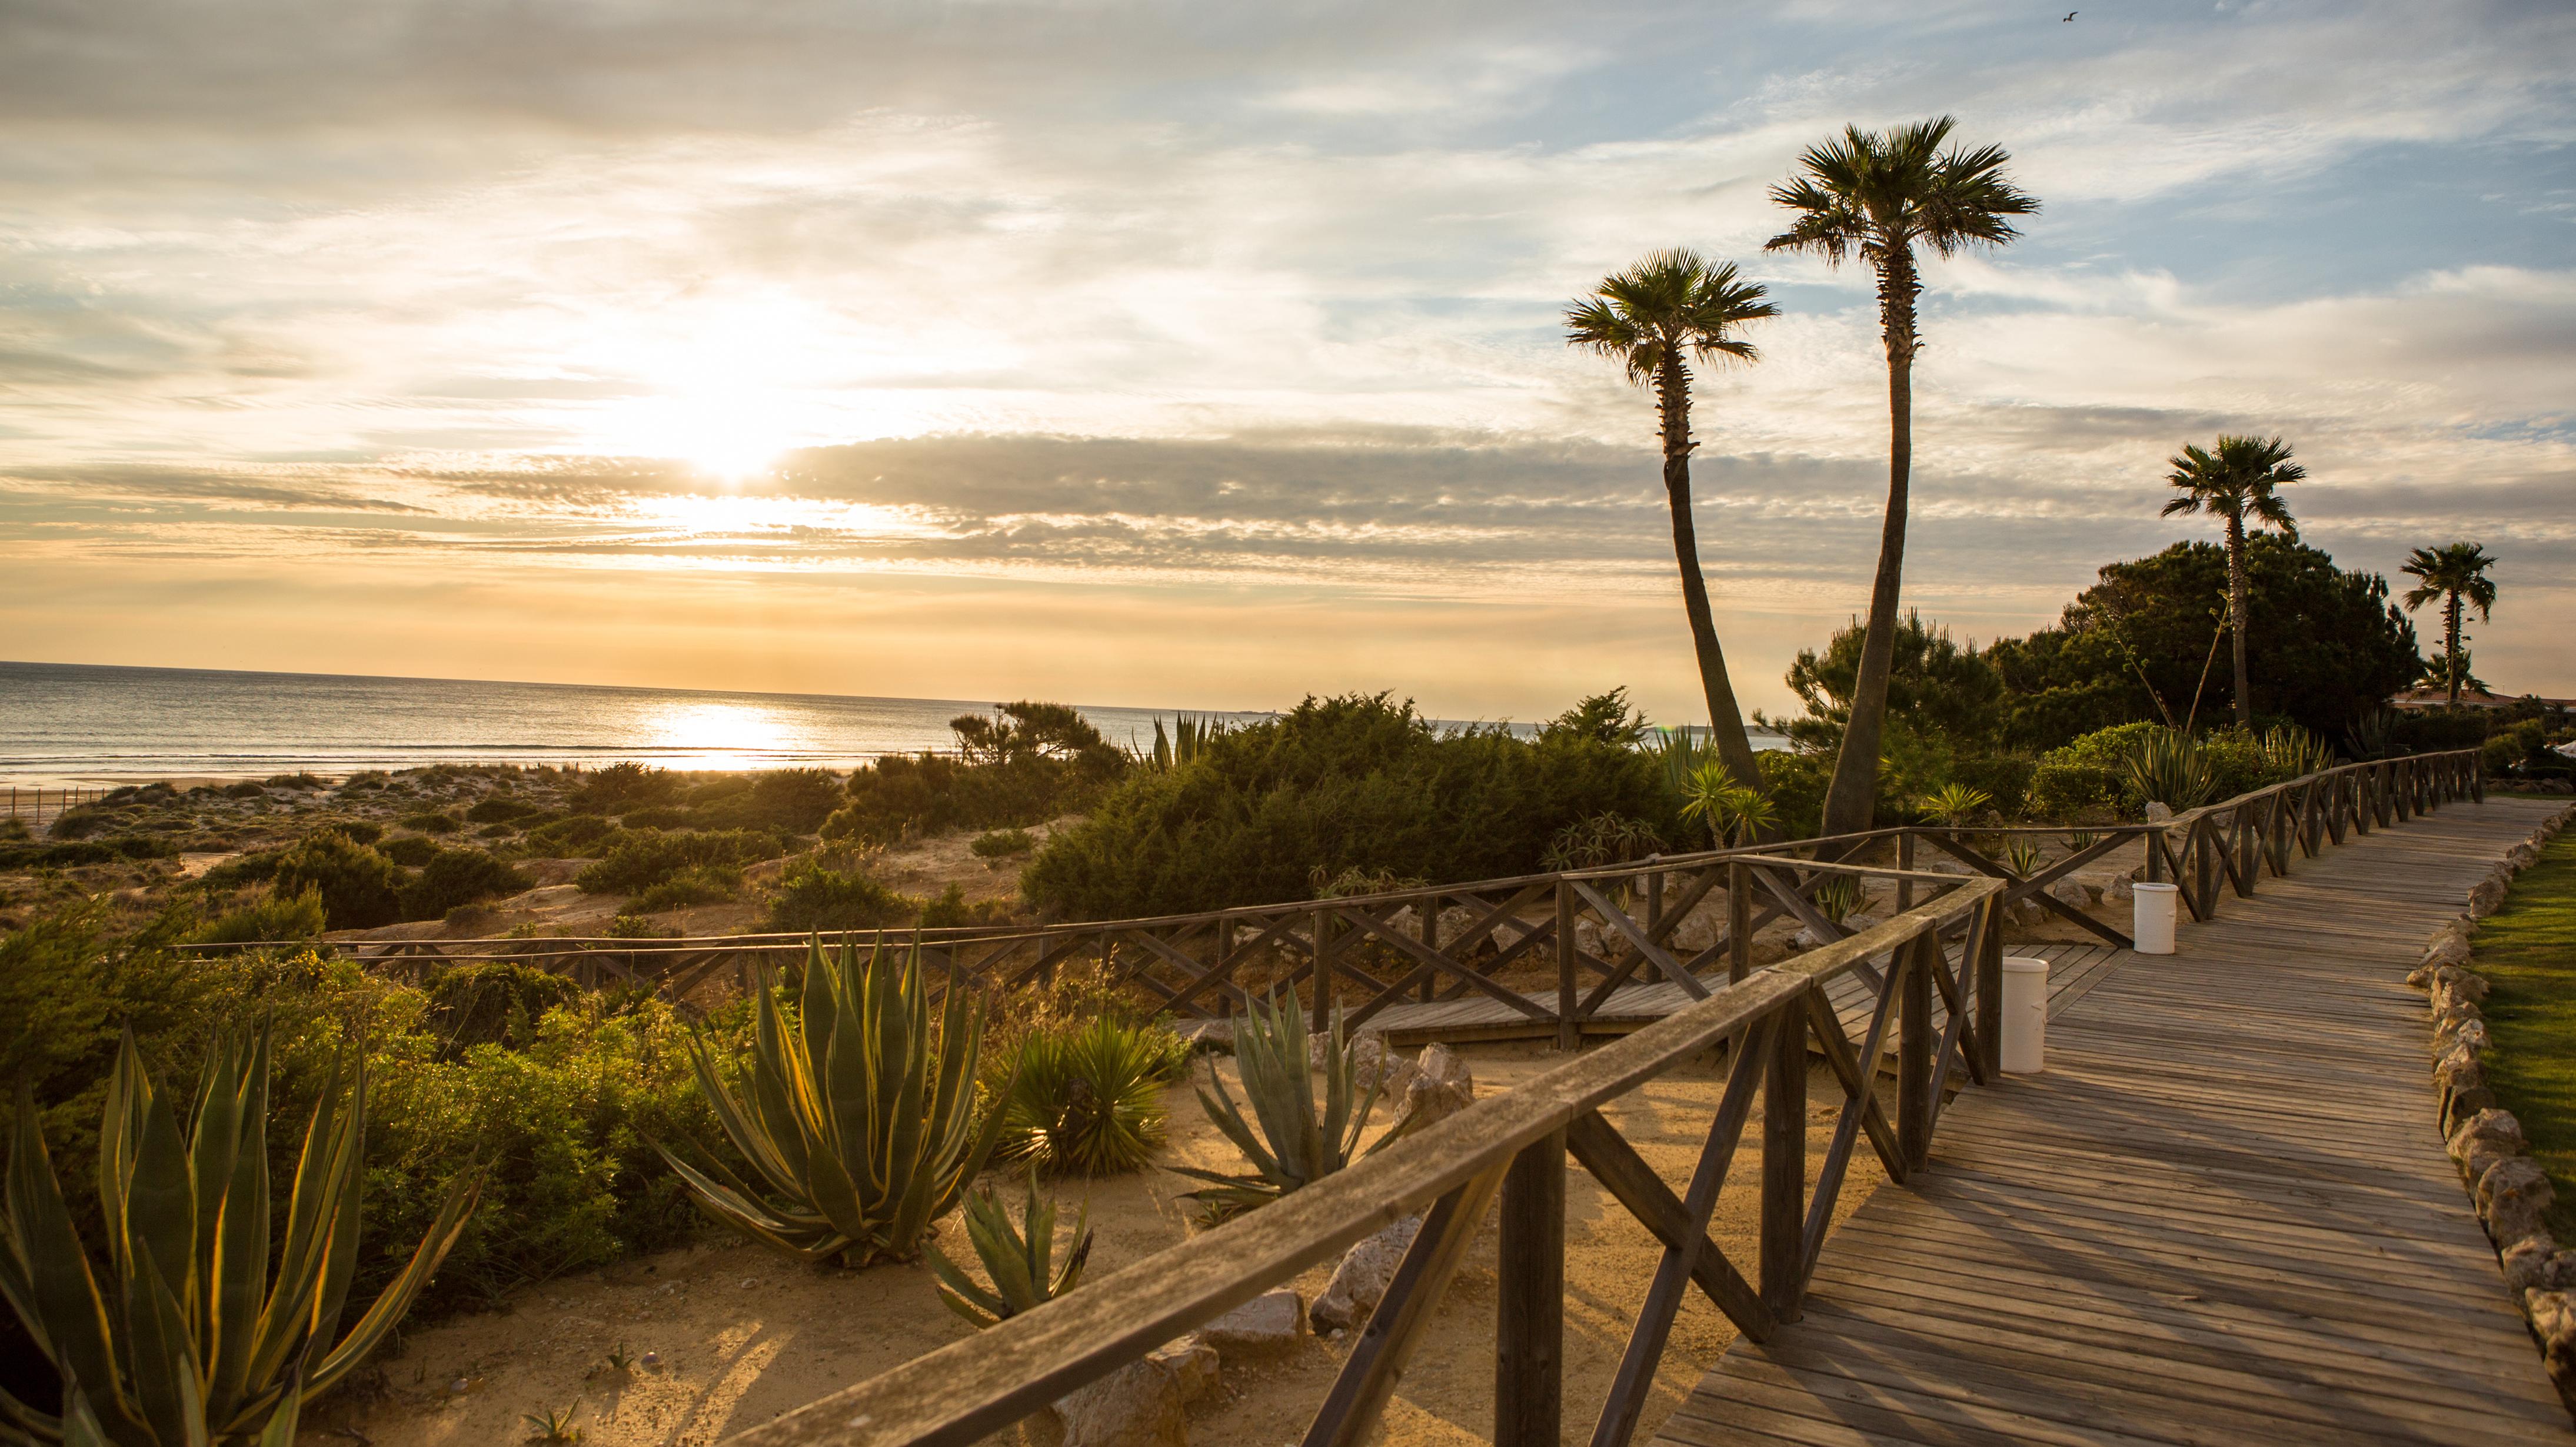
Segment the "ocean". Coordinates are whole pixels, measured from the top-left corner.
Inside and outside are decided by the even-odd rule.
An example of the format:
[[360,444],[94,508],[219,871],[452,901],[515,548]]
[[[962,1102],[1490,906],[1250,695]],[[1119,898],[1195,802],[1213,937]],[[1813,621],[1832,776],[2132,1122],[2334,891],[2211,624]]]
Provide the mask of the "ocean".
[[[328,776],[449,763],[597,766],[628,759],[675,769],[723,770],[807,766],[846,769],[885,755],[953,747],[952,717],[994,708],[994,700],[943,700],[32,663],[0,662],[0,786],[41,787],[188,777],[260,777],[307,770]],[[1150,745],[1156,718],[1171,719],[1172,710],[1084,705],[1079,710],[1113,742]],[[1215,717],[1253,722],[1267,713],[1218,713]],[[1778,739],[1756,735],[1756,747],[1777,746]]]

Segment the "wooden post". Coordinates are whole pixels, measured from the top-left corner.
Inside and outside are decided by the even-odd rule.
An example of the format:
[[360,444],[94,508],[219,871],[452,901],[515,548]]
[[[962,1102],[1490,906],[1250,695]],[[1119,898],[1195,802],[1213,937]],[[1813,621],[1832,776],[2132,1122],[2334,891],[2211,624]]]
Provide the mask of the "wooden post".
[[1751,974],[1751,866],[1739,861],[1728,864],[1729,943],[1728,972],[1730,981],[1741,981]]
[[1556,886],[1555,941],[1558,972],[1557,1041],[1558,1049],[1570,1051],[1576,1048],[1579,1038],[1578,1022],[1576,912],[1578,897],[1568,882],[1559,880]]
[[1559,1447],[1562,1410],[1566,1132],[1562,1127],[1516,1154],[1503,1181],[1499,1224],[1494,1435],[1495,1447]]
[[[1895,864],[1900,871],[1909,871],[1913,869],[1915,837],[1912,828],[1899,830],[1895,847]],[[1913,907],[1914,891],[1913,880],[1899,879],[1896,889],[1895,911],[1902,914]]]
[[1314,995],[1311,1030],[1319,1035],[1329,1030],[1333,989],[1333,962],[1332,915],[1330,909],[1317,909],[1312,916],[1312,946]]
[[1804,1251],[1806,1104],[1805,1000],[1801,995],[1778,1007],[1766,1047],[1770,1053],[1764,1087],[1765,1100],[1761,1165],[1759,1284],[1763,1301],[1782,1323],[1798,1321],[1805,1274]]
[[2161,826],[2149,826],[2148,831],[2141,836],[2146,846],[2144,882],[2157,883],[2165,882],[2165,843],[2168,831]]
[[[1650,938],[1657,938],[1656,932],[1660,925],[1663,911],[1664,873],[1660,868],[1655,868],[1646,876],[1646,912],[1644,926]],[[1660,975],[1660,967],[1655,967],[1655,972]]]
[[2003,916],[2000,893],[1982,902],[1975,917],[1974,932],[1981,948],[1975,966],[1976,1023],[1985,1079],[1990,1082],[2001,1079]]
[[1897,950],[1890,963],[1899,973],[1890,986],[1899,990],[1899,1150],[1911,1174],[1927,1167],[1934,1098],[1941,1084],[1933,1079],[1932,969],[1938,967],[1938,949],[1937,935],[1925,934]]
[[[1442,897],[1436,894],[1418,902],[1417,907],[1420,911],[1418,927],[1420,941],[1427,950],[1437,951]],[[1441,983],[1436,971],[1427,970],[1419,991],[1419,998],[1425,1003],[1432,1002]]]

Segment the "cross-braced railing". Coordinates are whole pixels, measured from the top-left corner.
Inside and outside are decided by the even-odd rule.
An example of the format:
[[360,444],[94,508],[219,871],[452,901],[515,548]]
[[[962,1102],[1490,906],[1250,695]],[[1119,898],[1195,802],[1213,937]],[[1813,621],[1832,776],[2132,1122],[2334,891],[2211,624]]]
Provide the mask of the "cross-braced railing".
[[2340,845],[2348,835],[2365,835],[2460,799],[2484,800],[2479,750],[2459,750],[2361,762],[2322,770],[2175,816],[2155,831],[2147,854],[2146,879],[2175,884],[2192,920],[2215,918],[2225,891],[2252,898],[2262,877],[2287,875],[2293,853],[2312,858],[2329,844]]
[[[744,1447],[973,1443],[1413,1214],[1422,1225],[1306,1429],[1305,1447],[1358,1443],[1377,1419],[1494,1196],[1501,1195],[1495,1439],[1509,1447],[1556,1447],[1562,1411],[1564,1220],[1567,1173],[1579,1164],[1664,1247],[1591,1441],[1598,1447],[1623,1447],[1632,1438],[1684,1294],[1696,1290],[1756,1341],[1796,1319],[1850,1165],[1863,1140],[1892,1180],[1922,1173],[1951,1085],[1992,1079],[1999,1066],[2002,881],[1990,877],[1874,871],[1827,863],[1808,869],[1895,878],[1931,897],[1890,920],[1726,983],[1675,1013],[1487,1099],[1324,1180],[1020,1316],[741,1434]],[[1724,1051],[1727,1074],[1694,1174],[1678,1196],[1625,1139],[1603,1108],[1713,1047]],[[1740,1263],[1708,1235],[1712,1214],[1749,1134],[1759,1178],[1760,1223],[1755,1260]],[[1811,1192],[1806,1089],[1811,1049],[1828,1063],[1843,1105]],[[1873,1003],[1857,1039],[1835,1012],[1826,987],[1847,978],[1866,982]]]

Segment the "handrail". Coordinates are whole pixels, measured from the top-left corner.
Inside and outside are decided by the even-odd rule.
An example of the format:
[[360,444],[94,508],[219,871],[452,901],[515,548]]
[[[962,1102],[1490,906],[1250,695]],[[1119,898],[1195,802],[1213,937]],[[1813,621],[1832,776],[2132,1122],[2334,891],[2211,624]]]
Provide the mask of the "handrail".
[[2338,765],[2189,810],[2159,824],[2148,849],[2147,879],[2176,885],[2193,920],[2214,918],[2226,888],[2245,898],[2255,894],[2264,875],[2285,876],[2292,848],[2310,858],[2327,844],[2340,844],[2348,832],[2365,834],[2460,798],[2484,800],[2481,750],[2460,749]]
[[[1808,1028],[1829,1029],[1851,1050],[1829,1010],[1815,1010],[1823,986],[1884,957],[1894,962],[1881,993],[1923,997],[1908,1007],[1900,1089],[1904,1139],[1889,1167],[1900,1178],[1920,1167],[1940,1094],[1935,1077],[1962,1063],[1980,1079],[1990,1071],[1994,1040],[1955,1013],[1936,1061],[1927,1001],[1940,972],[1942,991],[1990,999],[2000,958],[1994,904],[2006,886],[1992,879],[1966,879],[1941,899],[1728,985],[1686,1009],[1466,1109],[1309,1187],[1041,1306],[729,1439],[753,1447],[846,1443],[970,1444],[1408,1216],[1433,1207],[1405,1264],[1428,1266],[1449,1234],[1481,1225],[1484,1203],[1526,1153],[1556,1151],[1559,1192],[1567,1133],[1581,1137],[1576,1152],[1608,1161],[1599,1108],[1723,1041],[1734,1044],[1729,1096],[1741,1128],[1755,1075],[1777,1076],[1791,1048],[1802,1097]],[[1773,1087],[1763,1132],[1766,1224],[1758,1295],[1748,1285],[1733,1307],[1764,1329],[1793,1318],[1814,1262],[1806,1223],[1828,1218],[1859,1121],[1879,1111],[1869,1070],[1846,1095],[1848,1119],[1812,1208],[1796,1197],[1804,1182],[1805,1102]],[[1321,1441],[1356,1442],[1383,1400],[1405,1343],[1390,1338],[1396,1319],[1430,1314],[1389,1294],[1357,1343],[1330,1400],[1347,1406]],[[1667,1213],[1650,1210],[1650,1226],[1683,1238],[1676,1279],[1736,1277],[1716,1245],[1703,1239],[1713,1189],[1696,1222],[1678,1231]],[[1918,946],[1961,923],[1978,930],[1979,943],[1953,974]],[[1860,1060],[1881,1054],[1889,1006],[1884,1002]],[[1690,1256],[1706,1257],[1719,1271],[1695,1272]],[[1414,1291],[1440,1289],[1417,1270]],[[1781,1113],[1796,1149],[1782,1145]],[[1733,1152],[1732,1136],[1710,1148]]]

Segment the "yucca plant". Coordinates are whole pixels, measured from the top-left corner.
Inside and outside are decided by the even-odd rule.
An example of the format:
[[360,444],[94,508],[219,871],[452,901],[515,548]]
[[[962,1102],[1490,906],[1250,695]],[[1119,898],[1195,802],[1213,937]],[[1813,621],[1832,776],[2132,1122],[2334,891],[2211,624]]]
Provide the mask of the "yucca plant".
[[1838,875],[1820,884],[1812,896],[1816,908],[1828,920],[1838,925],[1842,924],[1859,909],[1865,898],[1860,882],[1853,877]]
[[979,1331],[1069,1292],[1079,1284],[1093,1240],[1085,1212],[1073,1225],[1073,1243],[1060,1265],[1053,1260],[1057,1213],[1054,1203],[1041,1197],[1034,1170],[1030,1175],[1020,1223],[1016,1227],[991,1187],[979,1187],[969,1198],[963,1214],[969,1239],[992,1284],[990,1291],[978,1285],[933,1245],[928,1251],[943,1303]]
[[2265,732],[2258,738],[2265,772],[2272,782],[2286,781],[2334,767],[2336,757],[2331,745],[2306,730],[2293,725],[2281,725]]
[[1083,1024],[1039,1027],[1024,1038],[1016,1054],[1015,1080],[1001,1098],[1000,1157],[1028,1161],[1048,1174],[1111,1175],[1143,1169],[1163,1142],[1166,1122],[1160,1087],[1185,1064],[1187,1045],[1169,1030],[1101,1017]]
[[1320,1055],[1324,1102],[1318,1114],[1314,1064],[1303,1010],[1292,987],[1283,1004],[1274,992],[1267,1004],[1254,1000],[1234,1024],[1235,1060],[1254,1119],[1248,1122],[1213,1064],[1198,1097],[1209,1119],[1237,1146],[1253,1169],[1250,1174],[1225,1174],[1180,1165],[1175,1171],[1210,1184],[1186,1195],[1213,1220],[1264,1204],[1339,1171],[1352,1161],[1379,1090],[1374,1078],[1363,1093],[1356,1087],[1356,1058],[1350,1050],[1338,1004]]
[[1923,799],[1921,806],[1925,812],[1952,829],[1960,828],[1971,818],[1991,803],[1991,795],[1986,791],[1960,782],[1950,782]]
[[757,995],[753,1049],[736,1063],[737,1086],[728,1086],[703,1040],[691,1043],[700,1088],[724,1133],[769,1188],[766,1195],[717,1163],[702,1169],[656,1144],[705,1211],[747,1235],[811,1262],[837,1259],[851,1267],[915,1257],[938,1220],[954,1207],[993,1150],[1004,1120],[999,1110],[977,1119],[974,1091],[984,1015],[962,989],[950,988],[936,1030],[917,949],[901,956],[878,946],[863,958],[846,941],[836,957],[810,943],[796,1017],[791,1023],[771,990]]
[[1710,830],[1717,847],[1752,843],[1763,831],[1777,826],[1778,816],[1769,798],[1756,789],[1737,782],[1722,761],[1713,756],[1702,758],[1685,785],[1682,817],[1699,821]]
[[366,1100],[364,1071],[333,1068],[308,1123],[271,1279],[272,1200],[267,1143],[270,1049],[264,1032],[222,1041],[204,1073],[191,1129],[184,1134],[127,1034],[109,1081],[99,1140],[100,1201],[108,1247],[106,1272],[96,1272],[76,1232],[47,1155],[31,1090],[20,1087],[0,1238],[0,1291],[63,1380],[63,1413],[54,1417],[0,1392],[0,1441],[122,1447],[242,1443],[286,1447],[294,1440],[301,1402],[336,1385],[385,1339],[460,1235],[479,1187],[470,1177],[455,1184],[406,1267],[343,1336],[340,1323],[358,1256]]
[[2193,739],[2177,730],[2161,728],[2143,735],[2125,761],[2132,782],[2149,801],[2161,801],[2178,812],[2196,808],[2208,802],[2216,786],[2215,768]]
[[1154,741],[1150,755],[1131,749],[1138,762],[1162,771],[1192,762],[1214,741],[1233,731],[1234,725],[1219,718],[1182,713],[1176,715],[1168,734],[1160,717],[1153,719]]
[[2023,839],[2013,839],[2005,848],[2005,864],[2018,877],[2026,879],[2039,870],[2044,862],[2044,852],[2036,842]]

